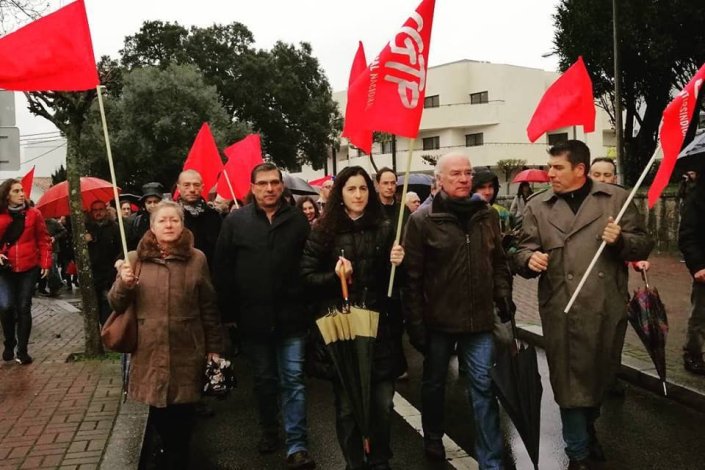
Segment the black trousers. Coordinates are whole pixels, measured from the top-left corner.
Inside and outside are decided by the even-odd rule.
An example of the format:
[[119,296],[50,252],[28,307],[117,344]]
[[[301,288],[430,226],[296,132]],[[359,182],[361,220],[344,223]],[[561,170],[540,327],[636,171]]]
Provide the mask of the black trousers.
[[178,405],[170,405],[164,408],[150,407],[149,422],[154,428],[161,440],[164,452],[164,459],[157,468],[167,470],[186,470],[189,465],[189,448],[194,426],[195,408],[194,404],[180,404]]

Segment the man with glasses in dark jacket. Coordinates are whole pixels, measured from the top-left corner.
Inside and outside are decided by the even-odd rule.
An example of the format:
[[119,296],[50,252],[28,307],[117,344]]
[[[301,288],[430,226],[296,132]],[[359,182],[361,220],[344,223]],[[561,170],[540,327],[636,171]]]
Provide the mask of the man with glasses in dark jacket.
[[459,351],[458,358],[468,371],[469,393],[475,419],[475,444],[478,463],[482,469],[502,469],[503,444],[499,424],[499,407],[492,389],[490,372],[494,350],[493,334],[495,302],[503,320],[508,321],[514,312],[511,296],[511,276],[502,246],[498,214],[478,195],[471,196],[472,169],[468,155],[453,153],[440,157],[436,169],[440,190],[429,206],[420,208],[409,219],[404,237],[406,278],[401,295],[411,344],[424,354],[422,389],[422,421],[426,456],[432,460],[446,460],[442,440],[444,429],[444,399],[446,378],[451,355],[457,342]]
[[263,454],[275,452],[279,446],[279,402],[285,431],[288,468],[295,469],[315,468],[315,463],[308,453],[306,410],[306,398],[304,384],[304,356],[308,319],[305,311],[299,273],[300,261],[310,226],[302,212],[286,203],[283,198],[284,187],[281,171],[272,163],[262,163],[254,168],[251,174],[252,203],[230,214],[225,220],[216,245],[214,275],[224,322],[236,321],[242,337],[242,349],[253,365],[255,378],[255,387],[262,435],[257,450]]

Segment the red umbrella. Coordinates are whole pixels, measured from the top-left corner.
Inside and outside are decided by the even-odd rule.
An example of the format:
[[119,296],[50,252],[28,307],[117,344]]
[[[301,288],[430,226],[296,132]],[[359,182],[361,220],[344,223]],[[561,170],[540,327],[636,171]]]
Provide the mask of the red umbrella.
[[321,178],[309,181],[309,185],[316,187],[320,187],[326,182],[333,179],[333,175],[327,175]]
[[[68,183],[65,181],[48,189],[36,204],[36,208],[42,213],[45,218],[53,218],[70,215],[68,191]],[[100,201],[106,203],[113,200],[113,187],[110,182],[94,177],[80,177],[83,210],[87,212],[95,201]]]
[[516,175],[512,181],[512,183],[532,182],[549,182],[550,180],[547,172],[542,170],[536,169],[528,169],[522,171]]

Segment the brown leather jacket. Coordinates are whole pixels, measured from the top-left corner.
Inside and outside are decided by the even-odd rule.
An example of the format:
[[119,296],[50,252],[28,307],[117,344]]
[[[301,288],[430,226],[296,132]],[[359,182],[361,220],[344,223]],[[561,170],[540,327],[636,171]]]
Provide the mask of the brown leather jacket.
[[431,205],[418,210],[409,218],[404,241],[406,278],[402,291],[402,302],[412,344],[418,347],[424,345],[426,331],[431,330],[448,333],[492,332],[494,322],[494,301],[511,296],[511,277],[505,253],[502,247],[499,227],[498,214],[482,201],[472,202],[478,205],[466,226],[462,226],[458,218],[445,207],[446,196],[440,195],[434,199]]

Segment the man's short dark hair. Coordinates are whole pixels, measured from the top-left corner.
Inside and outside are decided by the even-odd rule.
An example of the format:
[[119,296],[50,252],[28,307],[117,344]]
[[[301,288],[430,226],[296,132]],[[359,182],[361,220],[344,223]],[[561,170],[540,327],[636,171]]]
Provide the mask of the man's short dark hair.
[[395,177],[396,178],[398,177],[397,173],[391,168],[387,167],[382,167],[384,168],[379,169],[375,176],[375,180],[378,184],[379,183],[381,178],[384,173],[388,172],[392,173]]
[[559,143],[551,147],[548,151],[549,154],[554,157],[565,155],[573,168],[579,164],[584,164],[586,174],[590,167],[590,151],[586,144],[579,140],[567,140],[567,141]]
[[264,172],[277,171],[279,175],[280,181],[283,181],[283,176],[281,171],[275,164],[268,162],[264,162],[254,167],[251,173],[251,183],[255,184],[257,174]]
[[607,157],[599,157],[592,160],[591,167],[596,163],[602,162],[606,162],[612,164],[615,175],[617,172],[617,168],[614,159]]

